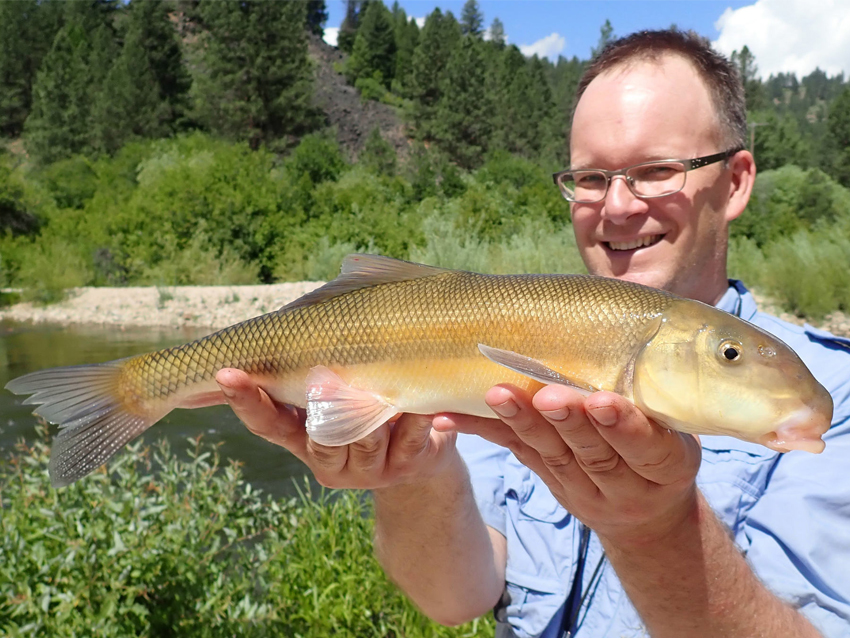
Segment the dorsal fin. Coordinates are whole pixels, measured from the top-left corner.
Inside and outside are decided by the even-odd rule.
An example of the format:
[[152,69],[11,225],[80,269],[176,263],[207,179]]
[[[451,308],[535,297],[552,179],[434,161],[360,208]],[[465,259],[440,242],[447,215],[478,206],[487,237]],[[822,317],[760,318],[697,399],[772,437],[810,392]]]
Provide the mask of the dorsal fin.
[[291,310],[320,303],[341,294],[364,288],[382,284],[416,279],[452,271],[448,269],[440,268],[377,255],[365,254],[350,254],[343,259],[340,275],[332,281],[284,306],[280,310]]

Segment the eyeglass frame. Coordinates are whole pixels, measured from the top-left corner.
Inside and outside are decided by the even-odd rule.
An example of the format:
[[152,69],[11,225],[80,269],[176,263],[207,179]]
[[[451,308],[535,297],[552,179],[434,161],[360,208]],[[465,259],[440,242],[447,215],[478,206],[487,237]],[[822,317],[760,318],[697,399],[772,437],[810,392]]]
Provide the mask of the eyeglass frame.
[[[572,203],[587,204],[593,204],[601,202],[606,198],[609,191],[612,179],[616,176],[622,176],[630,192],[636,197],[643,199],[651,199],[669,196],[677,193],[684,189],[686,182],[687,172],[728,159],[744,149],[743,147],[737,147],[723,152],[692,159],[672,159],[656,160],[644,162],[613,171],[593,168],[583,169],[566,169],[552,174],[553,181],[565,200]],[[631,170],[642,166],[663,163],[675,163],[684,165],[684,177],[682,185],[679,189],[658,195],[640,195],[634,191],[632,180],[626,173]],[[606,178],[606,187],[603,194],[598,200],[588,201],[578,201],[568,198],[564,191],[569,189],[562,188],[559,179],[563,175],[578,172],[590,172],[603,174]]]

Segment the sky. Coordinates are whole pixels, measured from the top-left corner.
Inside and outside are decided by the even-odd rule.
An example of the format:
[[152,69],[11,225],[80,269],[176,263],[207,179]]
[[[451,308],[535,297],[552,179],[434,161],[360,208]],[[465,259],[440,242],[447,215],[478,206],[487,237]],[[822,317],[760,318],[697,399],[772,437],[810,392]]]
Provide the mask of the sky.
[[[535,54],[556,60],[559,55],[587,59],[599,38],[600,28],[608,18],[617,36],[643,29],[666,28],[675,23],[680,29],[692,29],[710,39],[717,50],[728,55],[746,45],[754,53],[760,77],[765,78],[780,72],[793,72],[800,78],[819,68],[831,76],[842,72],[850,77],[850,0],[478,0],[487,27],[495,16],[503,22],[508,42],[517,45],[528,56]],[[438,6],[444,11],[450,10],[459,18],[465,0],[399,0],[409,17],[418,18],[421,26],[425,16]],[[329,16],[324,38],[333,45],[345,12],[345,0],[327,0]],[[393,0],[384,0],[389,7]]]

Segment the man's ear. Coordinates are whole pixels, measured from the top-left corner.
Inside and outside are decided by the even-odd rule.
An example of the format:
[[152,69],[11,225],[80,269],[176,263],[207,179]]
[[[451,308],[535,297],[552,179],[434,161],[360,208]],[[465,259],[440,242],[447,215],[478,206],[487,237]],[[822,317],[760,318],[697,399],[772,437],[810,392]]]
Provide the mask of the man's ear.
[[727,222],[731,222],[742,214],[749,200],[754,184],[756,173],[756,165],[752,154],[747,149],[738,152],[728,160],[731,174],[725,218]]

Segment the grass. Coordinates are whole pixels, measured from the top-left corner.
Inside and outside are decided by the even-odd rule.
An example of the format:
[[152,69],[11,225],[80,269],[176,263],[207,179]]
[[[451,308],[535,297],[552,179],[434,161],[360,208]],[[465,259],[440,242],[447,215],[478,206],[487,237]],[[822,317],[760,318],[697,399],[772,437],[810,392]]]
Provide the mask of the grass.
[[177,456],[165,440],[149,448],[136,442],[110,466],[63,490],[51,489],[47,475],[48,448],[45,428],[31,446],[21,442],[0,466],[0,634],[11,637],[207,637],[359,638],[363,637],[452,638],[494,635],[489,618],[450,629],[431,623],[387,580],[372,554],[372,506],[367,493],[352,491],[312,493],[306,481],[298,498],[282,501],[268,498],[243,480],[237,463],[223,464],[215,448],[190,439],[184,459]]

